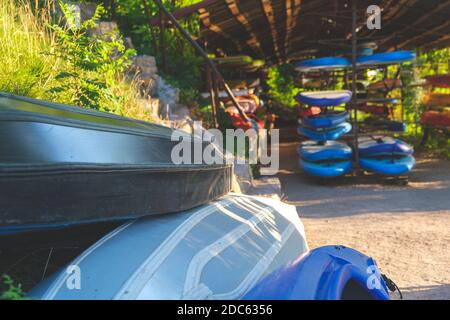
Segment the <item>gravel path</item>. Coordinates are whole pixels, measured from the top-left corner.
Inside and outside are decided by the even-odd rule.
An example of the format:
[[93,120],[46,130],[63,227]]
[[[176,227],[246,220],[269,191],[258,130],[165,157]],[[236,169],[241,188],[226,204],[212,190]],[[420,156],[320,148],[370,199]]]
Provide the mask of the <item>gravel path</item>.
[[359,250],[375,258],[381,270],[394,280],[402,290],[405,299],[450,299],[450,162],[419,156],[416,169],[411,173],[409,185],[404,186],[387,183],[374,176],[358,178],[348,177],[322,182],[306,177],[298,168],[296,151],[297,143],[284,143],[280,149],[280,178],[283,192],[287,202],[296,206],[305,226],[309,244],[311,248],[329,244],[342,244]]

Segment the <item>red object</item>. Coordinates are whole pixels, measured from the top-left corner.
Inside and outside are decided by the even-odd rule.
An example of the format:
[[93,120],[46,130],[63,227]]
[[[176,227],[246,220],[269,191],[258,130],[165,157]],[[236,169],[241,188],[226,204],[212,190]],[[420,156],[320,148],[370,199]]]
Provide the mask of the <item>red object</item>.
[[378,90],[393,89],[400,88],[402,85],[402,83],[400,79],[395,79],[397,80],[391,79],[384,79],[386,80],[379,81],[368,86],[368,90]]
[[300,117],[305,117],[319,115],[321,112],[322,111],[320,107],[315,107],[313,106],[308,108],[300,110]]
[[445,74],[441,75],[437,75],[429,76],[425,77],[427,81],[427,83],[435,87],[442,88],[450,88],[450,74]]
[[382,116],[380,115],[389,116],[390,114],[390,109],[388,106],[381,104],[361,104],[358,109],[367,113],[374,114],[372,115],[377,115]]
[[[251,121],[247,121],[242,118],[238,113],[227,113],[230,117],[233,127],[240,129],[246,130],[250,129],[254,129],[253,123]],[[258,129],[263,129],[264,127],[264,121],[252,114],[248,114],[246,115],[257,123]]]
[[450,127],[450,112],[427,111],[426,111],[422,113],[421,118],[421,123],[425,125],[431,126]]

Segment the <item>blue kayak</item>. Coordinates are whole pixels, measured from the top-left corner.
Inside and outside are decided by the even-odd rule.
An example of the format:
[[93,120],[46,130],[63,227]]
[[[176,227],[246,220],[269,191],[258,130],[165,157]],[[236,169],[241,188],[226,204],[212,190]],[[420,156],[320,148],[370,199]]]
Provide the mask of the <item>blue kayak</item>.
[[348,120],[349,118],[349,113],[346,111],[342,111],[338,112],[329,112],[321,114],[314,116],[310,116],[306,117],[302,120],[303,124],[309,127],[316,128],[325,128],[334,127]]
[[347,90],[337,90],[335,91],[322,91],[302,92],[297,95],[297,100],[305,104],[313,106],[325,107],[332,106],[337,106],[346,103],[350,101],[352,97],[352,92]]
[[394,132],[398,132],[402,133],[406,131],[407,127],[405,123],[400,121],[388,120],[376,120],[368,119],[364,122],[371,126],[384,130]]
[[414,60],[416,58],[416,54],[411,51],[396,51],[392,52],[379,53],[367,56],[361,56],[357,58],[357,66],[373,66],[382,65],[397,64],[405,62]]
[[408,156],[400,157],[376,158],[360,158],[360,164],[363,169],[380,174],[387,175],[400,175],[405,174],[411,171],[415,165],[415,160],[413,156],[409,155]]
[[413,147],[401,140],[388,137],[378,137],[373,138],[363,138],[359,139],[359,153],[361,157],[373,157],[387,155],[393,155],[402,156],[413,155],[414,151]]
[[[301,257],[275,270],[266,277],[261,279],[258,284],[247,293],[243,299],[248,300],[350,300],[356,299],[377,300],[390,300],[389,291],[384,279],[373,259],[352,249],[342,246],[331,245],[313,249]],[[360,288],[355,295],[349,294],[352,290],[352,284]],[[380,285],[369,289],[366,283],[376,283]]]
[[305,141],[298,147],[298,152],[300,156],[303,160],[312,162],[328,160],[348,160],[352,158],[352,149],[347,145],[343,143],[335,141],[328,141],[322,144],[318,143],[314,141]]
[[301,159],[300,164],[301,168],[307,173],[313,176],[325,178],[331,178],[341,176],[351,171],[352,169],[352,161],[350,160],[345,161],[325,162],[313,162],[305,161]]
[[297,71],[304,72],[324,70],[332,70],[346,68],[350,67],[351,63],[349,59],[341,57],[323,57],[325,58],[320,58],[300,61],[295,64],[295,68]]
[[298,133],[303,136],[315,141],[322,141],[335,140],[346,134],[351,131],[352,127],[350,123],[345,122],[333,128],[322,130],[324,129],[317,129],[301,126],[298,129]]

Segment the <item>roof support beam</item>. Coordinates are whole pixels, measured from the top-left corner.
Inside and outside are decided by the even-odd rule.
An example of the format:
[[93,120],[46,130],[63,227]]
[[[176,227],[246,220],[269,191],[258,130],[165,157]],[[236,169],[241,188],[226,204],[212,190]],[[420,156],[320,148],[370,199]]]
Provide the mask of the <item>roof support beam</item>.
[[394,32],[390,35],[382,40],[379,44],[383,44],[387,42],[392,39],[395,39],[400,34],[404,33],[414,27],[426,21],[433,15],[443,10],[449,6],[450,5],[450,1],[446,0],[447,1],[444,1],[438,5],[432,10],[423,15],[418,19],[413,22],[411,22],[403,28],[399,30]]
[[431,36],[436,33],[441,31],[442,30],[446,30],[450,28],[450,20],[445,23],[440,25],[414,37],[410,38],[407,40],[389,49],[395,49],[395,47],[402,48],[406,46],[408,44],[426,36]]
[[297,23],[297,17],[300,10],[300,8],[301,0],[286,0],[285,4],[286,6],[286,13],[287,17],[286,22],[286,29],[284,45],[285,53],[284,51],[285,57],[286,61],[289,54],[290,42],[291,33],[295,30]]
[[[187,17],[197,12],[198,12],[199,9],[208,7],[209,6],[217,3],[221,1],[222,0],[204,0],[200,2],[189,6],[178,9],[172,13],[175,18],[178,19],[182,19]],[[155,18],[150,20],[150,26],[158,26],[159,23],[158,18]]]
[[427,44],[423,46],[424,48],[429,49],[442,48],[448,46],[450,42],[450,34],[443,37],[428,43],[425,43]]
[[261,1],[265,15],[268,21],[271,32],[273,43],[274,49],[277,59],[278,63],[281,63],[281,58],[280,53],[279,46],[277,41],[278,37],[277,29],[275,23],[275,19],[272,5],[270,0],[261,0]]
[[254,31],[253,30],[248,20],[245,15],[241,13],[239,9],[235,0],[225,0],[225,1],[228,6],[228,8],[234,17],[245,29],[249,35],[250,36],[246,43],[261,57],[264,58],[264,53],[261,48],[261,46]]
[[224,31],[221,27],[215,24],[211,23],[210,18],[210,14],[205,8],[202,8],[198,9],[199,14],[199,18],[200,18],[204,26],[211,31],[211,32],[216,33],[222,36],[233,43],[239,51],[242,51],[242,48],[238,41],[237,41],[227,34]]

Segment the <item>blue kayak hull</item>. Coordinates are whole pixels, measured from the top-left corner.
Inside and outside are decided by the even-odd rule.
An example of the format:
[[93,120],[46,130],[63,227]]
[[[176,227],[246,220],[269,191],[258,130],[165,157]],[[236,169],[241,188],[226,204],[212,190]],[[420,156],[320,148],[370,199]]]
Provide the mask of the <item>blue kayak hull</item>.
[[300,72],[316,71],[323,70],[332,70],[346,68],[350,67],[351,63],[349,59],[341,57],[324,57],[322,58],[312,59],[300,61],[295,64],[295,69]]
[[306,117],[302,120],[303,124],[309,127],[314,128],[327,128],[334,127],[341,124],[345,122],[349,119],[349,114],[346,110],[342,112],[333,112],[329,113]]
[[345,122],[333,128],[326,130],[317,130],[303,126],[301,126],[297,129],[299,134],[308,138],[315,141],[322,141],[335,140],[348,133],[351,131],[352,127],[350,123]]
[[374,66],[378,65],[397,64],[405,62],[414,60],[417,56],[411,51],[395,51],[393,52],[389,52],[379,53],[368,56],[362,56],[358,57],[356,62],[358,66]]
[[413,156],[407,156],[400,158],[386,158],[382,159],[374,158],[360,158],[360,164],[362,168],[372,172],[384,175],[402,175],[407,173],[411,171],[414,167],[416,162]]
[[[374,260],[367,256],[355,250],[342,246],[324,246],[313,250],[278,269],[262,280],[244,296],[244,300],[343,300],[347,299],[356,300],[390,300],[387,286]],[[356,294],[350,295],[351,285],[356,285],[363,289]]]
[[331,178],[340,176],[344,175],[348,173],[352,170],[352,161],[327,162],[311,162],[300,160],[300,165],[303,170],[307,173],[313,176],[324,178]]
[[334,106],[338,106],[342,104],[346,103],[350,101],[352,97],[352,92],[347,90],[342,90],[340,91],[322,91],[302,92],[297,95],[296,99],[301,102],[308,105],[313,106],[325,107]]
[[327,141],[326,143],[322,144],[312,141],[306,141],[301,144],[298,148],[298,153],[301,158],[306,161],[313,162],[329,160],[350,160],[352,157],[352,149],[348,146],[346,144],[335,141]]
[[401,140],[388,137],[383,137],[379,139],[360,139],[359,148],[359,153],[362,158],[367,157],[384,156],[382,155],[390,156],[394,155],[399,156],[404,156],[411,155],[415,152],[412,146],[406,143]]

